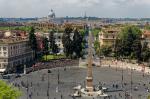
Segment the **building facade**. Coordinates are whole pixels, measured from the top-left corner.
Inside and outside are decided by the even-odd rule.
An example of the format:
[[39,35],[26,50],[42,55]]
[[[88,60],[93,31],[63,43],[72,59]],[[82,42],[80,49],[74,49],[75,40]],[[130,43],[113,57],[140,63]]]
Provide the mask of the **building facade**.
[[6,38],[0,39],[0,72],[5,72],[3,71],[9,72],[13,72],[20,71],[26,63],[27,66],[27,64],[32,62],[33,58],[33,52],[30,46],[29,45],[29,40],[26,38],[17,37],[11,38],[13,37],[10,37]]
[[[63,33],[56,33],[58,32],[54,33],[54,35],[55,41],[57,45],[59,50],[59,54],[64,54],[64,49],[62,41]],[[38,48],[42,50],[43,50],[42,47],[43,49],[42,44],[42,38],[44,37],[48,38],[49,41],[49,34],[51,33],[47,33],[37,32],[39,33],[35,33],[37,38],[38,38]],[[71,33],[70,36],[71,39],[73,39],[73,37],[74,33]],[[49,45],[50,45],[50,44],[49,43]]]
[[115,29],[109,29],[105,30],[102,30],[99,34],[99,36],[100,46],[104,46],[102,45],[107,46],[112,46],[110,47],[114,46],[115,42],[116,39],[119,32],[119,30]]
[[147,42],[149,49],[150,47],[150,31],[146,30],[144,30],[142,34],[143,42]]

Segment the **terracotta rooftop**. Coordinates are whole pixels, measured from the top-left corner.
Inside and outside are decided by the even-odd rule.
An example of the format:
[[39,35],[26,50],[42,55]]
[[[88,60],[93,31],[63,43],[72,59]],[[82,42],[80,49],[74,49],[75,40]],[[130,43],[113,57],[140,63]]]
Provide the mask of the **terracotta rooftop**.
[[17,37],[9,37],[1,39],[0,40],[0,44],[6,44],[17,43],[25,41],[29,41],[28,40],[27,38]]
[[143,37],[150,38],[150,31],[146,30],[145,30],[142,35]]

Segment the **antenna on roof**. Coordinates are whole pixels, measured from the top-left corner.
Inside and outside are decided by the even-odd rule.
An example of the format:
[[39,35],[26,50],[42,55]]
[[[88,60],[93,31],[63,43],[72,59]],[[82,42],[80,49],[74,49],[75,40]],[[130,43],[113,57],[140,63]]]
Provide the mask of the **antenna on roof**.
[[85,10],[84,17],[86,20],[87,16],[87,15]]

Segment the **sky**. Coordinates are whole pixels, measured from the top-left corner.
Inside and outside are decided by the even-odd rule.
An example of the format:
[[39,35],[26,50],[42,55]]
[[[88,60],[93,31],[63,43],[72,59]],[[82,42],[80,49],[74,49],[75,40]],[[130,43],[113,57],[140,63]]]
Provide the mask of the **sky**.
[[63,17],[68,16],[77,17],[84,16],[86,11],[87,16],[94,16],[104,18],[149,18],[150,16],[150,0],[0,0],[0,17],[17,17],[15,18],[24,17],[43,17],[47,16],[51,9],[53,9],[55,11],[56,17]]

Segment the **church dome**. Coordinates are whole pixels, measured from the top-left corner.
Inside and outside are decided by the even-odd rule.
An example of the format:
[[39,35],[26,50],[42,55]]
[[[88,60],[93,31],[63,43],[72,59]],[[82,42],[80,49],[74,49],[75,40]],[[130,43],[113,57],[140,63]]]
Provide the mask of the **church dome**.
[[52,9],[48,15],[49,18],[55,18],[55,14],[53,10]]

